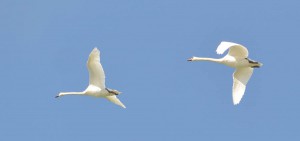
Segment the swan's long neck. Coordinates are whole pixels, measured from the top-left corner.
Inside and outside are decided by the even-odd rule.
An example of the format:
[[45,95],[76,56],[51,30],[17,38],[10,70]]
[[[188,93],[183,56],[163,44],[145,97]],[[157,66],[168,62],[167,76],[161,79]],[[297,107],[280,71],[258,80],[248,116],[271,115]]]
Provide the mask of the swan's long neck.
[[209,61],[213,62],[220,63],[222,62],[222,58],[220,59],[212,58],[198,57],[193,57],[191,61]]
[[58,94],[60,95],[59,96],[72,95],[83,95],[86,93],[84,92],[62,92]]

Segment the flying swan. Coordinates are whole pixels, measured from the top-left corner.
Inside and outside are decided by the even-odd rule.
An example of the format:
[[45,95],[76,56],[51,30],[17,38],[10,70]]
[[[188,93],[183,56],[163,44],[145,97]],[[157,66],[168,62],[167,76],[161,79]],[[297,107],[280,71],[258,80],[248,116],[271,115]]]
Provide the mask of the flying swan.
[[110,89],[105,86],[105,76],[104,71],[101,64],[100,63],[100,51],[96,48],[94,48],[90,54],[87,63],[87,65],[89,73],[89,86],[82,92],[62,92],[57,95],[56,98],[67,95],[85,95],[97,97],[103,97],[116,104],[124,108],[126,108],[124,104],[115,96],[119,94],[122,93],[116,90]]
[[253,72],[253,68],[258,68],[262,66],[263,65],[262,63],[251,60],[248,57],[248,52],[247,48],[239,44],[230,42],[222,41],[216,50],[217,54],[222,54],[227,50],[229,49],[228,54],[224,56],[225,57],[219,59],[209,58],[191,57],[193,58],[188,59],[188,61],[210,61],[220,63],[236,69],[234,73],[233,74],[233,91],[232,89],[233,101],[234,105],[235,105],[239,104],[244,94],[246,87],[246,85],[251,76]]

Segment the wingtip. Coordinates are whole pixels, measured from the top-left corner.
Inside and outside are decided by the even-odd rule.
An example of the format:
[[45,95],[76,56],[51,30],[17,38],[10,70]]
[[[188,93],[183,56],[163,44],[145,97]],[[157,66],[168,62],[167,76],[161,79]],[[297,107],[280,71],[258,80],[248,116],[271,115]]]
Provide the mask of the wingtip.
[[221,42],[218,46],[216,51],[217,55],[218,53],[219,55],[224,53],[230,46],[239,45],[241,45],[233,42],[225,41],[221,41]]
[[217,50],[216,53],[219,55],[223,54],[221,52]]
[[220,45],[222,43],[232,43],[234,42],[226,41],[221,41]]
[[98,48],[96,47],[95,47],[90,54],[91,55],[100,55],[100,52]]
[[233,105],[235,106],[239,104],[241,102],[239,101],[233,101]]
[[93,51],[98,51],[100,50],[96,47],[94,47]]

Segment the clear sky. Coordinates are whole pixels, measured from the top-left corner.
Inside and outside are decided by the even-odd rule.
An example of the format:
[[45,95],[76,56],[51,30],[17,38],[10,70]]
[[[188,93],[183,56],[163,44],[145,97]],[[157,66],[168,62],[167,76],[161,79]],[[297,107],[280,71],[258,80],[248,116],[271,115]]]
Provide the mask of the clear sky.
[[[164,0],[55,0],[48,1],[32,0],[25,1],[11,0],[1,0],[0,5],[0,71],[1,96],[0,101],[0,140],[54,141],[82,141],[86,140],[109,141],[146,141],[221,140],[230,141],[241,140],[245,141],[262,140],[280,141],[285,140],[300,140],[300,112],[299,62],[300,18],[299,0],[276,1],[272,0],[250,0],[246,1],[236,0]],[[233,69],[223,65],[207,62],[186,62],[190,56],[213,57],[223,57],[215,53],[217,45],[223,40],[239,43],[247,47],[250,53],[249,58],[264,63],[263,67],[255,70],[248,84],[244,97],[238,106],[233,106],[231,93]],[[106,73],[106,86],[124,92],[118,97],[128,108],[124,109],[104,99],[80,96],[68,96],[57,99],[53,98],[61,91],[83,91],[88,84],[88,74],[86,63],[89,54],[95,46],[101,50],[101,62]]]

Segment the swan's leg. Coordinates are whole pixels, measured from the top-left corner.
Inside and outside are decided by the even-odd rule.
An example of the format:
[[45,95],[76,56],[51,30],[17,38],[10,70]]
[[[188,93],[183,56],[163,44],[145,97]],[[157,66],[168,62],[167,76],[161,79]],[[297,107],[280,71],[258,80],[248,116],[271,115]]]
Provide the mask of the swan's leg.
[[107,88],[104,89],[106,90],[110,93],[114,93],[112,91]]
[[108,88],[104,88],[110,93],[116,95],[117,95],[119,94],[114,92],[114,91],[108,89]]
[[245,59],[251,64],[259,64],[259,62],[251,60],[252,59],[246,58]]
[[250,68],[260,68],[260,66],[253,66]]

